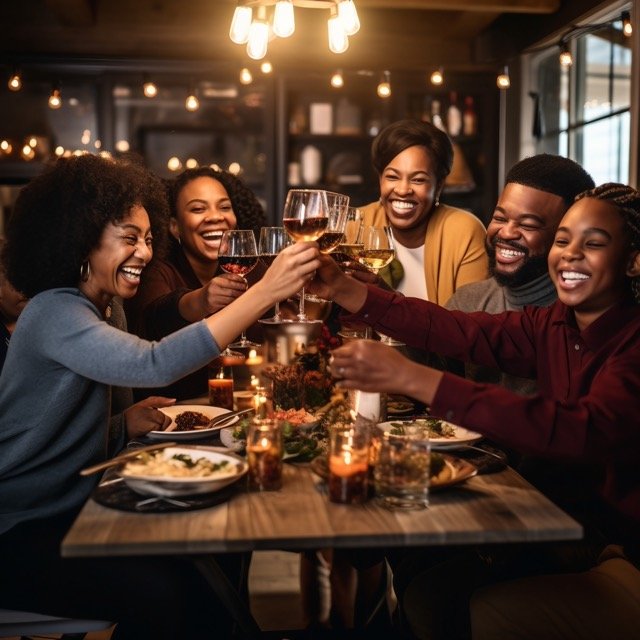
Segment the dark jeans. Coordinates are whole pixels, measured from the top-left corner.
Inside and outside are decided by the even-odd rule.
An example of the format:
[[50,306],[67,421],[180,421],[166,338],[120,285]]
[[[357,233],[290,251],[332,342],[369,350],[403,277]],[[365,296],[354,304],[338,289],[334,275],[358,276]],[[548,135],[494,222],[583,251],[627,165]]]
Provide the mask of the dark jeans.
[[[61,541],[73,521],[75,513],[64,516],[20,524],[0,537],[0,557],[2,565],[0,584],[0,606],[60,616],[110,620],[118,623],[113,638],[143,640],[147,638],[157,640],[181,638],[193,639],[217,637],[227,638],[232,636],[232,620],[194,566],[184,557],[160,556],[61,559],[59,551]],[[239,554],[225,554],[215,558],[234,585],[241,585],[246,575],[247,559]]]

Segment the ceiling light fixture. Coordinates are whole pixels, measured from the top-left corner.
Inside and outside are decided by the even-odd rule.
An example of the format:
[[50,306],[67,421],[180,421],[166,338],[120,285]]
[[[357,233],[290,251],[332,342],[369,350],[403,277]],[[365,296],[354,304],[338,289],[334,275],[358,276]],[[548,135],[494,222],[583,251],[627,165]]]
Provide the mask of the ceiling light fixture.
[[510,86],[510,81],[509,70],[507,65],[505,65],[501,73],[497,76],[496,83],[498,88],[502,90],[507,90]]
[[[360,23],[354,0],[240,0],[235,9],[230,28],[229,37],[235,44],[247,44],[247,54],[253,59],[260,60],[266,55],[270,34],[283,38],[291,36],[295,30],[295,22],[294,7],[320,9],[329,9],[329,15],[327,24],[329,49],[335,53],[343,53],[349,46],[348,36],[356,34],[360,28]],[[266,9],[270,6],[274,6],[271,24]]]
[[385,99],[390,97],[391,95],[390,72],[387,69],[383,73],[381,80],[377,87],[377,95],[381,98]]

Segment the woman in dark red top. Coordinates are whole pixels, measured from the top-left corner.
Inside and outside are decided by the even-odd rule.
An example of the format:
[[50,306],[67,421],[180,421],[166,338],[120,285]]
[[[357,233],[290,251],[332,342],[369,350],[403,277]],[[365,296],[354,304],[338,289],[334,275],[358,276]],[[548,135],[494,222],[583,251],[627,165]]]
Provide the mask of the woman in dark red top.
[[[193,322],[198,321],[225,307],[246,289],[245,280],[240,276],[223,272],[219,269],[217,259],[221,235],[228,229],[252,229],[256,234],[266,221],[262,207],[253,193],[240,179],[227,172],[214,170],[208,166],[184,171],[169,185],[168,194],[170,202],[170,250],[164,259],[154,259],[144,272],[137,295],[126,303],[127,318],[130,331],[146,339],[157,340]],[[204,395],[207,389],[207,369],[203,368],[165,388],[152,390],[154,393],[183,400]],[[265,271],[259,262],[256,268],[246,277],[250,285],[261,277]],[[141,397],[149,394],[150,390],[137,390]]]

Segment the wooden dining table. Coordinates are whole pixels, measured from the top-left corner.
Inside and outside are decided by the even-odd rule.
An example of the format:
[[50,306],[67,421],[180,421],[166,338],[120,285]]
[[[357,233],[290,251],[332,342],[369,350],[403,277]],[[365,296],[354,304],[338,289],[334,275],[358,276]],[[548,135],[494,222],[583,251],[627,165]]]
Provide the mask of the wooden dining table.
[[326,486],[307,464],[285,464],[282,490],[266,492],[249,491],[242,479],[229,501],[210,508],[172,513],[135,513],[104,507],[90,498],[61,544],[64,557],[94,557],[140,555],[179,555],[191,558],[235,618],[245,636],[256,637],[261,633],[246,604],[220,570],[212,554],[219,553],[270,549],[293,550],[328,548],[397,547],[536,542],[580,539],[583,528],[513,470],[509,468],[494,474],[476,476],[459,485],[431,494],[429,507],[421,510],[390,510],[374,499],[360,505],[331,504],[326,494]]

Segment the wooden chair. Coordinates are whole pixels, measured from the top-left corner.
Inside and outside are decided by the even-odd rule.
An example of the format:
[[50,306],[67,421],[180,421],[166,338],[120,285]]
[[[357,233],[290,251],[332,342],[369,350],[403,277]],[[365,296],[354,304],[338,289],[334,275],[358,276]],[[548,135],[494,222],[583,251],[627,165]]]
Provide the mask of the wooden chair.
[[61,634],[61,638],[70,640],[74,638],[83,639],[88,632],[107,629],[112,626],[114,622],[96,620],[63,618],[35,613],[5,609],[0,609],[0,638],[12,636],[19,636],[23,638],[36,634]]

